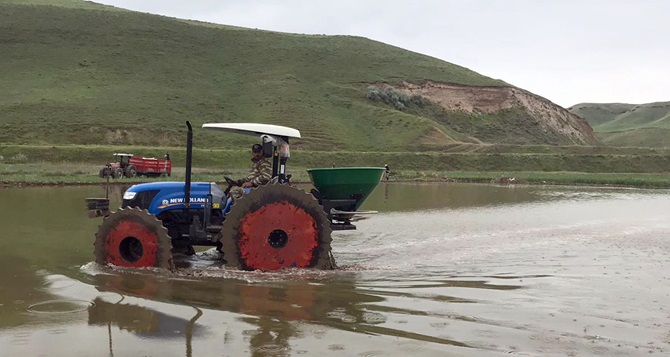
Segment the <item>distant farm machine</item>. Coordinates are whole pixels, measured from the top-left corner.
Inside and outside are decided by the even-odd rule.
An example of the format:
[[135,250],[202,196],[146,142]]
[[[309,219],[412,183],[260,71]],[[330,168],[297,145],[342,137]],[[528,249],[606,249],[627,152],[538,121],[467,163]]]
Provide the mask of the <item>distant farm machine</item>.
[[109,177],[118,179],[123,177],[130,178],[138,176],[156,177],[161,176],[171,176],[172,164],[168,153],[163,159],[140,157],[136,157],[132,154],[120,153],[113,153],[115,161],[107,164],[99,171],[99,177],[104,178]]
[[242,198],[233,201],[228,195],[229,189],[242,183],[224,176],[228,187],[222,190],[213,182],[191,182],[192,156],[192,125],[187,121],[186,169],[185,182],[159,182],[134,185],[124,192],[121,208],[114,212],[109,210],[109,198],[87,198],[89,217],[105,217],[96,234],[94,249],[97,263],[128,267],[156,267],[172,269],[174,254],[195,255],[194,246],[211,246],[221,253],[225,266],[248,270],[274,270],[293,267],[304,268],[333,269],[335,264],[331,249],[331,231],[357,229],[352,223],[360,214],[372,213],[357,210],[379,183],[385,168],[368,167],[307,169],[314,188],[308,193],[290,184],[290,177],[285,168],[290,155],[289,138],[301,138],[298,130],[277,125],[238,123],[224,123],[204,124],[203,128],[261,137],[264,156],[272,162],[272,179],[268,184],[246,190]]

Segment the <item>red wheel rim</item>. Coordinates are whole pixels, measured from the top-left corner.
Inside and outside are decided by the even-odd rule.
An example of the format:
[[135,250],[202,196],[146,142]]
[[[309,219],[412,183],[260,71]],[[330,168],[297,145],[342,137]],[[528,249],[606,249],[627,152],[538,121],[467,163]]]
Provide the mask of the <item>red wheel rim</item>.
[[132,221],[121,221],[115,228],[110,231],[105,240],[106,256],[107,263],[123,267],[152,267],[156,265],[158,248],[158,235],[154,232],[145,228],[142,224]]
[[246,267],[251,269],[272,270],[289,267],[308,267],[312,264],[314,250],[318,245],[318,232],[316,222],[313,217],[300,207],[286,201],[268,204],[253,212],[246,214],[241,221],[238,236],[238,245],[240,256]]

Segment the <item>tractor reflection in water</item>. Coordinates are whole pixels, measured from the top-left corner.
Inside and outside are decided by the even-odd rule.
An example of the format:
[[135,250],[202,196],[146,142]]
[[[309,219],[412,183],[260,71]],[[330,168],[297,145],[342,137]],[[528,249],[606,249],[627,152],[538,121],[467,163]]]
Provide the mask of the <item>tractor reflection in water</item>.
[[303,268],[334,269],[335,265],[330,246],[332,230],[356,229],[352,222],[361,214],[375,213],[358,211],[359,207],[380,182],[384,168],[332,168],[307,170],[316,189],[308,193],[290,185],[290,177],[285,168],[290,155],[289,138],[300,138],[299,130],[275,125],[242,123],[204,124],[203,128],[261,137],[264,156],[272,161],[272,179],[268,184],[254,188],[234,202],[227,200],[227,193],[237,182],[226,177],[228,186],[224,191],[214,183],[191,182],[192,152],[192,126],[187,122],[186,182],[162,182],[141,184],[130,187],[124,194],[121,209],[111,214],[106,199],[87,199],[90,217],[105,216],[96,235],[95,254],[97,263],[129,267],[154,267],[174,269],[173,254],[195,255],[194,246],[215,246],[226,266],[249,270],[274,270],[294,267]]
[[[349,324],[361,333],[378,333],[386,319],[384,315],[367,309],[371,304],[381,302],[385,298],[354,290],[354,281],[342,279],[328,285],[312,283],[308,280],[288,282],[278,285],[274,282],[250,284],[242,280],[226,279],[217,284],[211,284],[213,278],[203,281],[187,279],[166,280],[154,275],[125,274],[119,275],[100,274],[95,276],[95,284],[101,293],[113,292],[122,296],[115,301],[99,298],[95,299],[93,307],[89,311],[89,325],[108,326],[109,339],[113,341],[112,325],[144,338],[172,339],[181,337],[185,338],[187,357],[194,351],[193,341],[211,332],[207,327],[198,324],[198,319],[205,313],[211,314],[213,310],[226,311],[240,315],[239,320],[245,330],[239,332],[249,339],[251,353],[290,352],[291,339],[301,337],[295,322],[321,324],[341,328],[343,323]],[[149,301],[152,308],[142,306]]]

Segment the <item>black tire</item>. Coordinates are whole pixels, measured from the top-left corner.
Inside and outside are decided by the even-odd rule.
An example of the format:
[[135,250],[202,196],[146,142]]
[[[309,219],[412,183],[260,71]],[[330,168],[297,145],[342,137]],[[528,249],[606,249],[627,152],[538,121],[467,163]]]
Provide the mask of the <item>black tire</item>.
[[125,176],[128,178],[133,178],[137,176],[137,171],[135,166],[131,165],[125,169]]
[[115,168],[117,169],[113,169],[112,176],[113,178],[117,179],[121,179],[124,175],[123,170],[120,168]]
[[[246,270],[273,270],[294,267],[302,267],[326,270],[335,269],[336,265],[331,252],[331,227],[327,215],[314,197],[302,190],[287,185],[277,184],[269,184],[252,189],[250,193],[235,201],[223,224],[221,243],[227,265]],[[245,227],[254,227],[247,224],[250,218],[264,220],[270,224],[272,233],[268,236],[253,228],[251,235]],[[301,230],[292,231],[285,227],[311,220],[315,235],[303,235]],[[263,216],[264,208],[273,207],[278,208],[273,217]],[[313,249],[301,243],[313,244]],[[302,215],[301,221],[296,220]],[[253,244],[245,244],[253,241]],[[296,260],[301,261],[297,265]]]
[[107,169],[103,168],[101,169],[100,169],[99,173],[99,177],[101,178],[105,178],[106,176],[106,170]]
[[[138,208],[128,208],[119,210],[105,218],[99,227],[94,245],[94,250],[97,263],[102,265],[111,264],[129,267],[155,267],[173,270],[172,253],[172,242],[167,230],[157,218],[146,211]],[[138,228],[131,232],[127,231],[127,224]]]

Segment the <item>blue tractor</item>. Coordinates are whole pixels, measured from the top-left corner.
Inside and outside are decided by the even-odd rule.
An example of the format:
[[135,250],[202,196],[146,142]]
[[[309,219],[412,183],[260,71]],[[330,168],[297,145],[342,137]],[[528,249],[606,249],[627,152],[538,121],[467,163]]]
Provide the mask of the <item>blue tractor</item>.
[[[290,176],[286,172],[286,163],[290,155],[289,138],[300,138],[299,130],[275,125],[222,123],[204,124],[203,128],[258,136],[262,139],[263,155],[272,162],[273,169],[271,182],[260,187],[245,190],[246,194],[233,202],[228,193],[231,187],[242,184],[225,176],[227,186],[224,190],[212,182],[191,182],[192,152],[192,125],[188,122],[185,182],[158,182],[133,185],[123,195],[122,206],[115,212],[110,212],[108,199],[86,199],[90,217],[105,217],[96,234],[94,246],[96,262],[104,265],[109,264],[126,267],[154,267],[174,269],[173,256],[195,254],[194,246],[211,246],[216,248],[227,266],[248,270],[273,270],[292,267],[305,267],[321,269],[333,269],[335,265],[330,246],[332,230],[355,229],[351,221],[361,203],[379,183],[384,168],[344,168],[345,175],[360,182],[361,172],[367,172],[368,184],[352,185],[333,175],[339,169],[328,169],[324,177],[334,177],[337,182],[322,185],[326,192],[336,192],[343,182],[348,193],[341,197],[326,197],[317,189],[306,192],[289,184]],[[356,169],[356,175],[346,174]]]

